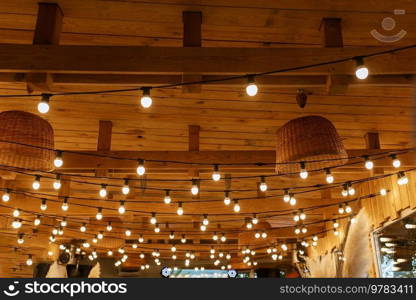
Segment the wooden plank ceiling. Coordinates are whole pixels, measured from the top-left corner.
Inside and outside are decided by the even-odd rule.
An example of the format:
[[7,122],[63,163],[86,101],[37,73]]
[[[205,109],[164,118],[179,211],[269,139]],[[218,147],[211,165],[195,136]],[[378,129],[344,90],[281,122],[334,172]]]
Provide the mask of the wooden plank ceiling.
[[[53,21],[58,32],[49,32],[47,38],[39,38],[42,22],[37,27],[38,3],[31,0],[17,0],[0,2],[0,44],[0,55],[0,95],[46,92],[87,91],[198,80],[262,69],[293,66],[374,52],[388,48],[416,44],[416,3],[412,1],[359,1],[246,1],[162,0],[155,2],[131,0],[127,1],[71,0],[54,1],[61,7]],[[52,96],[50,112],[44,116],[54,128],[56,149],[106,152],[110,151],[261,151],[254,158],[264,162],[274,158],[276,130],[289,120],[306,115],[320,115],[332,121],[350,153],[363,153],[368,146],[365,137],[368,132],[377,132],[381,149],[399,149],[412,147],[413,88],[412,79],[416,71],[414,60],[415,50],[411,49],[382,57],[369,59],[370,77],[362,83],[352,77],[353,63],[306,71],[302,73],[271,75],[258,79],[260,91],[256,97],[245,95],[244,81],[200,85],[189,88],[176,87],[152,90],[153,105],[147,109],[140,107],[138,91],[84,95]],[[173,205],[149,203],[163,200],[163,192],[151,188],[189,190],[190,182],[133,181],[136,188],[125,198],[116,187],[109,187],[111,201],[70,200],[74,203],[117,208],[119,200],[137,200],[141,202],[126,204],[126,209],[175,213],[178,199],[182,201],[215,199],[221,201],[189,204],[184,207],[186,214],[232,214],[232,208],[223,206],[222,199],[224,189],[250,190],[233,193],[235,197],[257,198],[240,203],[243,213],[291,209],[277,197],[265,197],[256,191],[257,178],[225,180],[219,183],[201,182],[201,190],[216,190],[193,199],[189,192],[179,191],[172,194]],[[20,264],[11,261],[9,251],[15,247],[17,230],[11,228],[10,208],[2,207],[1,232],[9,234],[2,237],[0,253],[0,276],[30,276],[32,270],[23,263],[27,254],[34,254],[36,262],[46,259],[46,243],[51,229],[45,226],[33,234],[29,225],[20,229],[29,236],[23,248],[12,253]],[[201,262],[190,266],[199,266],[208,261],[210,245],[199,245],[199,239],[210,239],[214,231],[229,231],[228,238],[237,244],[216,246],[218,251],[242,250],[245,244],[264,245],[296,237],[292,228],[270,231],[268,239],[260,243],[249,233],[232,233],[244,227],[243,217],[233,216],[231,222],[214,222],[225,218],[214,215],[206,234],[197,233],[194,243],[177,249],[195,250]],[[207,49],[206,60],[198,62],[198,48],[178,52],[177,57],[171,57],[176,49],[159,49],[163,63],[160,67],[143,60],[147,72],[134,72],[134,53],[153,53],[151,48],[123,48],[132,53],[132,64],[128,66],[116,49],[103,46],[169,47],[199,47]],[[65,172],[79,172],[84,175],[138,179],[131,168],[118,168],[116,161],[104,166],[92,159],[87,169],[85,159],[65,161]],[[131,227],[135,236],[141,231],[150,239],[158,239],[148,224],[149,215],[129,212],[121,220],[116,212],[106,211],[104,220],[113,220],[121,238],[126,227]],[[148,179],[209,178],[211,168],[182,167],[149,169]],[[48,213],[76,218],[92,223],[88,230],[95,233],[105,229],[106,222],[94,222],[95,208],[71,206],[68,212],[63,214],[58,203],[51,202]],[[184,224],[172,224],[166,229],[165,222],[176,223],[179,217],[161,217],[163,239],[172,229],[176,232],[198,231],[201,215],[181,216]],[[39,97],[16,97],[0,99],[0,111],[22,110],[38,114],[36,108]],[[297,208],[340,201],[339,187],[328,193],[314,192],[299,196]],[[99,186],[81,184],[73,177],[66,196],[96,199]],[[4,171],[2,185],[20,190],[30,190],[32,177],[20,174],[15,177]],[[372,173],[356,167],[335,171],[337,182],[369,177]],[[22,196],[13,196],[9,206],[39,212],[39,200]],[[248,49],[228,49],[228,57],[248,55],[248,63],[229,60],[229,67],[221,69],[221,63],[208,56],[215,54],[223,55],[222,47]],[[406,36],[393,44],[378,42],[370,33],[374,28],[385,35],[407,30]],[[227,169],[231,176],[272,174],[274,170],[258,167]],[[259,228],[276,228],[293,225],[292,216],[268,218]],[[297,178],[279,177],[268,182],[273,189],[306,184]],[[316,221],[337,216],[337,206],[309,213],[308,221]],[[97,247],[101,252],[124,245],[122,240],[106,239]],[[78,236],[79,222],[69,222],[70,230],[59,240],[67,242]],[[154,243],[144,250],[148,254],[158,246],[164,257],[171,257],[169,244]],[[396,28],[390,32],[381,28],[381,22],[386,16],[396,19]],[[307,105],[302,109],[295,102],[299,88],[308,93]],[[137,266],[146,262],[137,257],[138,251],[132,251],[126,266]],[[306,185],[325,184],[323,174],[310,175]],[[43,179],[41,193],[56,195],[50,185],[52,181]],[[245,268],[240,254],[233,254],[232,267]],[[318,232],[326,229],[324,222],[309,227],[309,232]],[[65,50],[62,46],[97,46],[97,48]],[[184,22],[195,28],[201,20],[201,31],[184,30]],[[97,56],[88,61],[78,58],[97,50]],[[96,59],[107,53],[113,53],[114,61]],[[267,266],[271,261],[267,254],[257,258]],[[87,179],[98,184],[115,182],[102,179]],[[339,21],[325,23],[329,29],[322,27],[324,17]],[[406,14],[394,15],[394,9],[406,9]],[[185,17],[184,11],[198,12],[197,16]],[[42,53],[57,53],[46,59],[42,59]],[[54,59],[64,67],[55,68]],[[34,216],[24,214],[24,218],[30,221]],[[252,57],[253,53],[262,53],[263,57]],[[291,257],[287,255],[284,262],[288,264]],[[63,15],[60,29],[60,11]],[[219,72],[209,72],[211,67]]]

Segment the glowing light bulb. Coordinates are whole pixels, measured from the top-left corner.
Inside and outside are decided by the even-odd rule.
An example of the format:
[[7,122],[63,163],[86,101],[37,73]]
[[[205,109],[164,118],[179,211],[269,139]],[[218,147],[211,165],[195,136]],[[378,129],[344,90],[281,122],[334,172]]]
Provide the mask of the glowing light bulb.
[[359,57],[355,59],[356,63],[356,67],[355,74],[358,79],[363,80],[367,78],[369,74],[369,72],[368,68],[364,65],[364,61],[362,57]]
[[308,229],[307,231],[307,227],[303,226],[301,229],[302,233],[307,233]]
[[338,213],[341,214],[343,214],[345,212],[344,208],[342,204],[340,204],[338,209]]
[[53,183],[53,187],[55,190],[59,190],[61,188],[61,184],[60,175],[58,174],[57,173],[56,178]]
[[143,93],[140,102],[142,107],[145,108],[149,108],[152,104],[152,99],[150,95],[150,92],[151,88],[149,87],[143,87],[142,89]]
[[184,211],[182,206],[182,202],[179,202],[178,205],[177,211],[177,215],[181,216],[182,214],[183,216]]
[[297,222],[300,220],[300,216],[296,213],[295,212],[293,219],[296,223]]
[[68,202],[68,198],[66,197],[65,197],[62,204],[61,208],[63,211],[67,211],[69,208]]
[[215,241],[219,240],[218,239],[218,235],[215,233],[214,232],[212,239]]
[[152,213],[152,217],[150,219],[150,223],[154,225],[155,224],[157,223],[156,214],[157,213]]
[[223,233],[221,237],[221,242],[225,242],[226,241],[226,237],[224,233]]
[[170,231],[169,239],[174,239],[175,237],[175,235],[173,231],[171,233]]
[[295,195],[291,195],[290,199],[289,204],[293,206],[296,205],[297,201],[295,197],[293,196]]
[[42,199],[41,202],[40,208],[43,212],[44,211],[47,209],[46,199]]
[[125,211],[124,201],[120,201],[120,206],[119,204],[118,210],[119,214],[124,214],[126,210]]
[[303,211],[302,209],[300,212],[300,215],[299,216],[301,220],[305,220],[306,219],[306,215]]
[[296,227],[294,231],[294,233],[298,235],[298,233],[299,235],[301,231],[299,227]]
[[14,219],[13,223],[12,221],[12,226],[14,229],[18,229],[21,228],[22,224],[22,222],[18,219]]
[[103,184],[102,184],[100,189],[99,192],[99,196],[103,198],[107,196],[107,185]]
[[370,160],[369,157],[365,157],[365,168],[369,170],[373,169],[374,165],[373,161]]
[[265,177],[263,175],[261,178],[261,181],[259,185],[259,188],[261,192],[266,192],[268,188],[268,187],[265,181]]
[[349,193],[348,192],[348,186],[349,185],[345,184],[344,183],[343,188],[341,192],[341,194],[343,197],[347,197]]
[[246,92],[248,96],[255,96],[258,92],[258,88],[256,84],[255,83],[254,76],[248,76],[248,83],[246,87]]
[[383,188],[381,189],[380,190],[380,195],[385,196],[387,194],[387,190]]
[[339,227],[339,223],[335,220],[333,222],[333,226],[334,228],[338,228]]
[[286,204],[287,203],[290,201],[290,197],[289,190],[287,189],[284,190],[283,200]]
[[23,244],[24,242],[24,235],[23,234],[19,234],[18,236],[17,243],[19,244]]
[[219,181],[221,178],[221,174],[220,174],[218,165],[215,165],[214,168],[214,170],[212,174],[212,179],[215,181]]
[[404,172],[403,173],[402,171],[398,173],[398,179],[397,183],[400,185],[404,185],[408,184],[408,179]]
[[332,184],[334,182],[334,178],[330,170],[331,169],[326,169],[326,181],[328,184]]
[[40,217],[38,215],[34,220],[34,226],[39,226],[41,223]]
[[110,222],[109,221],[107,227],[106,225],[106,230],[110,232],[111,230],[112,232],[112,223]]
[[176,252],[176,250],[177,250],[175,246],[173,245],[171,248],[171,252]]
[[198,195],[199,191],[199,189],[197,180],[193,179],[192,181],[191,194],[195,196],[196,195]]
[[158,224],[157,223],[154,229],[154,232],[157,233],[161,232],[160,231],[160,228]]
[[122,194],[124,195],[128,195],[130,191],[129,182],[127,178],[126,180],[125,178],[124,183],[122,187]]
[[49,106],[49,102],[51,95],[49,94],[42,94],[41,97],[42,97],[39,103],[38,104],[37,108],[40,113],[44,114],[48,112],[50,108]]
[[203,222],[203,225],[207,226],[209,224],[208,215],[205,214],[204,217],[202,224]]
[[355,195],[355,188],[352,187],[351,184],[348,186],[348,194],[352,196]]
[[19,217],[20,215],[20,210],[19,209],[15,209],[12,214],[14,217]]
[[345,210],[346,213],[351,213],[352,212],[352,208],[348,205],[346,205]]
[[185,244],[187,240],[186,239],[185,235],[182,235],[181,242],[181,243]]
[[301,162],[300,165],[300,171],[299,175],[301,179],[307,179],[308,175],[308,173],[306,169],[305,163],[303,162]]
[[102,212],[102,208],[98,208],[98,210],[96,216],[97,221],[98,220],[102,220],[103,217]]
[[66,227],[67,225],[67,221],[65,217],[64,216],[63,220],[61,220],[60,224],[62,227]]
[[125,232],[125,234],[127,237],[131,236],[131,230],[127,229]]
[[60,151],[58,151],[54,160],[54,166],[57,168],[59,168],[63,166],[62,152]]
[[144,238],[142,234],[141,234],[138,239],[139,243],[143,243],[144,242]]
[[32,188],[35,190],[38,190],[40,187],[40,176],[35,176],[35,178],[32,184]]
[[314,235],[312,239],[314,241],[318,241],[318,236]]
[[266,232],[262,232],[261,236],[263,239],[267,238],[267,233]]
[[234,212],[238,213],[239,211],[240,213],[240,209],[241,209],[239,204],[238,201],[239,200],[234,200],[234,206],[233,208]]
[[10,193],[8,189],[7,189],[2,196],[2,201],[4,202],[8,202],[10,199]]
[[85,231],[86,233],[87,227],[86,229],[86,225],[84,222],[80,228],[80,231],[84,233]]
[[258,224],[258,219],[256,214],[253,214],[253,217],[251,221],[253,224]]
[[144,165],[144,161],[143,159],[139,159],[138,161],[138,165],[136,171],[139,176],[143,176],[145,174],[146,170]]
[[31,266],[33,264],[32,255],[29,255],[28,259],[26,261],[26,265]]
[[201,223],[200,230],[202,231],[206,231],[206,225],[202,224]]
[[231,199],[229,195],[229,193],[227,190],[225,193],[224,199],[224,203],[226,206],[230,205],[231,201]]
[[251,222],[247,222],[246,224],[246,228],[248,229],[252,229],[253,225]]
[[401,162],[397,157],[396,155],[391,155],[392,161],[392,163],[393,167],[398,168],[401,166]]
[[339,235],[339,231],[335,229],[334,231],[334,235],[337,236]]
[[97,235],[97,237],[100,241],[101,240],[104,238],[103,232],[100,231]]
[[165,191],[164,203],[166,204],[170,204],[172,199],[171,200],[170,191],[168,190]]

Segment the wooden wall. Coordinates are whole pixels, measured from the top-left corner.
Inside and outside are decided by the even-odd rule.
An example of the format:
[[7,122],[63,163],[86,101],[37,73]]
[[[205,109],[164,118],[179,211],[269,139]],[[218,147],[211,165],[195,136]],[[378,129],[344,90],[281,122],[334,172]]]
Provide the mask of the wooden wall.
[[[354,211],[359,212],[360,208],[364,208],[368,215],[371,226],[375,230],[383,226],[386,222],[390,222],[399,219],[403,210],[414,210],[416,207],[416,172],[406,172],[409,182],[407,185],[399,186],[397,183],[397,176],[393,176],[369,182],[363,183],[356,187],[357,195],[364,195],[372,193],[379,192],[382,187],[389,191],[386,196],[379,196],[358,201],[352,205]],[[315,253],[321,255],[336,248],[340,249],[345,237],[345,233],[348,227],[348,221],[347,219],[340,222],[340,236],[335,236],[332,232],[328,232],[325,237],[321,238],[318,243]],[[373,255],[373,263],[370,272],[370,277],[376,277],[376,262]],[[328,229],[332,229],[332,224],[327,224]]]

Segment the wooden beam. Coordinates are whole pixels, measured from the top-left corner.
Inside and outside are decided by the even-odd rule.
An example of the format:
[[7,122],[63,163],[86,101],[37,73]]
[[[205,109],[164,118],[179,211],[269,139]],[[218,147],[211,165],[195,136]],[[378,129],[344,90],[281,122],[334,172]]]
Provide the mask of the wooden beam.
[[[221,48],[209,47],[205,48],[193,47],[148,47],[126,46],[85,46],[29,45],[1,44],[0,49],[0,72],[20,72],[85,73],[111,73],[115,74],[124,73],[137,74],[151,73],[155,74],[166,73],[174,74],[191,73],[218,74],[244,74],[269,71],[275,69],[282,69],[369,54],[394,49],[390,47],[322,48]],[[366,60],[366,64],[371,70],[371,74],[416,74],[416,49],[412,48],[404,51],[373,57]],[[312,75],[333,73],[340,74],[354,74],[355,64],[351,62],[305,69],[285,73],[307,74]]]
[[189,139],[188,143],[188,147],[189,151],[199,151],[200,149],[200,126],[198,125],[189,125],[188,128],[188,139]]
[[321,38],[321,43],[323,47],[330,48],[334,47],[335,48],[342,48],[343,46],[343,41],[342,30],[341,19],[339,18],[323,18],[320,26]]
[[[112,123],[113,122],[109,121],[100,120],[99,123],[99,128],[97,144],[97,152],[100,153],[105,153],[111,150],[112,130]],[[96,175],[97,177],[102,176],[107,176],[108,174],[108,168],[103,168],[99,166],[101,165],[97,165],[98,169],[96,171]]]
[[366,144],[366,148],[369,149],[373,150],[376,149],[376,150],[381,149],[380,143],[379,134],[378,132],[367,132],[364,137]]
[[[55,45],[59,44],[60,35],[62,26],[63,13],[58,4],[54,3],[38,3],[38,12],[36,24],[33,41],[33,44],[40,44]],[[30,93],[35,90],[50,91],[52,83],[52,77],[47,73],[26,73],[27,89]]]

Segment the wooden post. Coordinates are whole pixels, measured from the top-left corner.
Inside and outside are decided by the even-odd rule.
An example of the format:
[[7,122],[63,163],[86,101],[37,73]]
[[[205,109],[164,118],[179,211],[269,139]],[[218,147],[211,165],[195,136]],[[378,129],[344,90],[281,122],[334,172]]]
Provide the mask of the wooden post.
[[[198,11],[183,11],[183,47],[202,47],[202,42],[201,38],[202,34],[202,12]],[[201,85],[190,85],[188,86],[182,86],[182,93],[201,93]],[[183,82],[201,81],[202,76],[198,74],[183,74],[182,78]]]
[[[100,120],[99,123],[99,128],[97,144],[97,152],[100,153],[107,152],[111,150],[112,128],[112,123],[113,122],[109,121]],[[108,175],[108,171],[109,170],[100,168],[100,166],[97,166],[96,172],[96,176],[99,177],[104,177]]]
[[[35,31],[34,33],[33,44],[37,44],[58,45],[59,43],[62,26],[63,14],[61,9],[57,3],[39,3]],[[46,73],[27,73],[26,75],[27,89],[29,93],[35,90],[50,91],[52,83],[52,78],[50,74]]]

